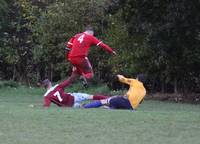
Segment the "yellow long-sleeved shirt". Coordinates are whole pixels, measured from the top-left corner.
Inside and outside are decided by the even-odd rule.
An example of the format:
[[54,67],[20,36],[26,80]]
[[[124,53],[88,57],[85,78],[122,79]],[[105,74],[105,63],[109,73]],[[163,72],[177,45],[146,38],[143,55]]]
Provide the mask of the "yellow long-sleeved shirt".
[[136,109],[141,101],[142,101],[146,94],[146,90],[144,86],[142,85],[144,84],[136,79],[126,78],[124,76],[120,75],[118,75],[118,78],[120,82],[124,83],[129,85],[129,89],[127,93],[126,94],[130,102],[132,107],[134,108],[132,109]]

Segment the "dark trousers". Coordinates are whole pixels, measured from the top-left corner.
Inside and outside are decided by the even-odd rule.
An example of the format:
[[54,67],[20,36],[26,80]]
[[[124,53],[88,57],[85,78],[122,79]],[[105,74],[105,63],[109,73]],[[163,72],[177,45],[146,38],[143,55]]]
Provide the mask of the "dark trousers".
[[109,102],[109,107],[115,109],[129,109],[133,110],[133,109],[127,97],[123,96],[116,96],[112,98],[111,98]]

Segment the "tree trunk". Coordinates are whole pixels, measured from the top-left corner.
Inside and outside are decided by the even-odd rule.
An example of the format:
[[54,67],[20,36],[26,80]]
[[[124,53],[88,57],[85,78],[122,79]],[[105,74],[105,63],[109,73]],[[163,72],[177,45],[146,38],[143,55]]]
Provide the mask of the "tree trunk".
[[177,78],[175,78],[174,81],[174,93],[177,94],[178,93],[177,82]]
[[162,81],[161,84],[161,93],[164,93],[165,91],[165,82]]
[[12,80],[14,81],[16,77],[16,67],[17,66],[13,65],[13,75]]
[[53,64],[50,64],[50,78],[52,82],[53,79]]

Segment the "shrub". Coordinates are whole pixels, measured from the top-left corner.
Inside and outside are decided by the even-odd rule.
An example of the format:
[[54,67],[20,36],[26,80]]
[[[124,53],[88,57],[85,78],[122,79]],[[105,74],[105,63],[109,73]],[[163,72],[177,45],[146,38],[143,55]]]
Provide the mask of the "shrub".
[[0,88],[9,87],[15,88],[19,87],[19,84],[16,82],[11,80],[9,81],[1,81],[0,84]]

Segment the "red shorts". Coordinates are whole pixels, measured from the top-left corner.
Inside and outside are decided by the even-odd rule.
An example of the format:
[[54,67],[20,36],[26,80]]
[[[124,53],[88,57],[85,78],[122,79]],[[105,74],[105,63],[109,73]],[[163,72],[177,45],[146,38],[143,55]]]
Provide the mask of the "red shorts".
[[93,76],[93,70],[91,65],[87,57],[75,57],[67,59],[70,61],[73,66],[73,72],[76,72],[80,75],[82,75],[86,77],[87,78],[91,78],[89,77]]

